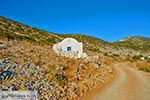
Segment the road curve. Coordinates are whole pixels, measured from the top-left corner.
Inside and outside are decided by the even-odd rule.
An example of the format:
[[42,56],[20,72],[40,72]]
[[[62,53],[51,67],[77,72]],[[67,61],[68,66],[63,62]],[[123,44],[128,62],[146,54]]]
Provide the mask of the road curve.
[[127,65],[120,64],[116,64],[114,67],[114,68],[116,72],[116,77],[110,84],[106,86],[106,88],[99,93],[98,93],[90,100],[150,100],[150,75],[147,73],[143,72],[131,67],[125,66]]

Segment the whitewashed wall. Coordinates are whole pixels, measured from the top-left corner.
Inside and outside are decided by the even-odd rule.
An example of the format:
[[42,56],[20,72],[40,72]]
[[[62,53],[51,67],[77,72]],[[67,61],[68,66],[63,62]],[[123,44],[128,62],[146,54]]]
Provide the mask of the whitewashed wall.
[[79,53],[83,53],[83,44],[79,42],[72,38],[67,38],[65,39],[57,45],[60,45],[63,51],[67,51],[67,47],[71,47],[71,51],[76,51],[74,52],[78,51]]

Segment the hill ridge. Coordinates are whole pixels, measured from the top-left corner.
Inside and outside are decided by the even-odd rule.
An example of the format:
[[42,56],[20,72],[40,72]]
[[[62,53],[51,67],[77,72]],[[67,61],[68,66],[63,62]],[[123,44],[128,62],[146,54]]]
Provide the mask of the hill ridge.
[[[52,32],[50,32],[46,30],[42,30],[38,28],[34,27],[21,23],[18,22],[7,18],[2,16],[0,16],[0,37],[2,38],[16,40],[14,39],[21,40],[25,40],[38,43],[47,44],[52,45],[61,41],[65,38],[70,37],[77,39],[78,41],[83,42],[88,49],[94,51],[99,51],[99,48],[108,49],[108,48],[111,49],[122,48],[126,49],[141,50],[145,52],[146,51],[150,50],[150,39],[147,37],[137,36],[133,36],[125,37],[124,40],[117,41],[113,43],[108,42],[96,37],[86,35],[82,34],[60,34]],[[137,42],[139,42],[138,44],[137,46]],[[87,43],[88,45],[87,47],[86,45]]]

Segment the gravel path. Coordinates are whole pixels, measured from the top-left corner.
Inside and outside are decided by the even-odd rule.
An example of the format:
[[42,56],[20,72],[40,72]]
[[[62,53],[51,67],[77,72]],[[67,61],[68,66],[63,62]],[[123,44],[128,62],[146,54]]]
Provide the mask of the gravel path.
[[106,86],[106,88],[96,95],[92,100],[150,100],[150,74],[143,72],[131,67],[125,66],[127,65],[120,64],[116,64],[114,68],[116,70],[116,74],[117,74],[115,79],[110,84]]

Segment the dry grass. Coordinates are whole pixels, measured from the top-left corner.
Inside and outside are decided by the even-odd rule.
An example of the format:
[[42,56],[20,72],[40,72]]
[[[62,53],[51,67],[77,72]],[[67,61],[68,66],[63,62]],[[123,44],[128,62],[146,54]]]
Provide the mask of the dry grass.
[[[38,66],[44,70],[43,72],[44,78],[43,80],[46,80],[49,84],[52,83],[56,83],[63,87],[66,86],[70,88],[71,87],[70,83],[77,83],[76,86],[77,87],[76,92],[78,95],[79,96],[83,95],[85,93],[98,85],[103,84],[107,81],[111,79],[113,75],[113,73],[104,73],[104,70],[107,70],[107,68],[111,68],[112,67],[108,67],[104,64],[105,67],[101,68],[98,69],[93,66],[93,63],[86,63],[85,60],[81,59],[71,59],[69,58],[56,55],[56,54],[52,49],[52,45],[40,44],[33,42],[24,41],[12,40],[5,40],[1,39],[0,42],[5,44],[7,48],[5,50],[1,50],[0,53],[0,59],[3,59],[8,57],[14,60],[12,61],[23,66],[25,64],[29,62],[31,62],[37,66]],[[34,77],[21,77],[22,82],[25,82],[32,79],[32,80],[36,80],[36,78]],[[64,77],[67,79],[61,79],[61,76],[58,75],[63,72],[64,73]],[[63,71],[58,70],[56,69],[60,67],[62,66],[64,67]],[[23,90],[28,90],[23,86],[21,86],[22,91]],[[11,84],[11,80],[10,79],[9,84]],[[91,54],[91,55],[95,54],[96,56],[96,53]],[[104,80],[103,82],[100,80]],[[100,78],[104,77],[103,78],[103,79]],[[2,84],[5,85],[5,83]]]
[[150,72],[150,66],[143,66],[145,67],[141,67],[138,69],[146,72]]

